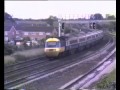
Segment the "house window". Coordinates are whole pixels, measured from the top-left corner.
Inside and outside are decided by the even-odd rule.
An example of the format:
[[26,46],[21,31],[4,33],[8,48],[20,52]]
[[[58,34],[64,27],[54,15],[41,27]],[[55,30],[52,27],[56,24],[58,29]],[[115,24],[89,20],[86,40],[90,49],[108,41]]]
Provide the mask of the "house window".
[[5,35],[8,35],[8,32],[5,32]]
[[43,35],[43,32],[39,32],[39,35]]
[[17,32],[16,30],[16,34],[19,34],[18,30]]
[[32,38],[31,36],[31,40],[34,40],[33,36]]
[[14,35],[14,32],[11,33]]
[[28,32],[24,32],[24,35],[28,35]]
[[50,33],[46,33],[46,35],[50,35]]
[[4,40],[7,41],[8,41],[8,37],[5,37]]
[[36,35],[36,33],[35,32],[31,32],[31,35]]
[[20,36],[16,36],[16,38],[20,38]]

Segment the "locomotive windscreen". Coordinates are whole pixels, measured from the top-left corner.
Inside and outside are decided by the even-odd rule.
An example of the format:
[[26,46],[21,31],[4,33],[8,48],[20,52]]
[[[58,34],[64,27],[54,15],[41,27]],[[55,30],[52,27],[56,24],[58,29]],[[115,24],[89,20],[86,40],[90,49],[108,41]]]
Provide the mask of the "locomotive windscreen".
[[45,43],[45,47],[59,47],[59,42],[55,42],[51,41],[53,42],[47,42]]

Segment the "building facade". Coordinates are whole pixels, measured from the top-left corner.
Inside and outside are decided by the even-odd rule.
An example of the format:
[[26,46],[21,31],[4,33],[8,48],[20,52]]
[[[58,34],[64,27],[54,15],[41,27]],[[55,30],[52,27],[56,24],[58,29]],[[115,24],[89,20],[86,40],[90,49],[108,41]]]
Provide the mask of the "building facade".
[[10,26],[7,25],[5,26],[4,27],[4,37],[5,41],[10,40],[16,40],[14,39],[19,38],[30,37],[30,39],[34,40],[35,39],[39,40],[45,38],[47,37],[45,36],[49,36],[53,35],[54,31],[55,33],[56,31],[57,30],[52,27],[48,26],[43,26],[29,25],[24,26],[26,25],[8,25]]

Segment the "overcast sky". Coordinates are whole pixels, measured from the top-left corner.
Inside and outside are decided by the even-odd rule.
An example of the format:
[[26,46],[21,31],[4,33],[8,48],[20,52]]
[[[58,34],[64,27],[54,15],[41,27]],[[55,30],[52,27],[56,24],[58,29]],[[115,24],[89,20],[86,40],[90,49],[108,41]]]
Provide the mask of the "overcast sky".
[[91,15],[89,14],[100,13],[105,17],[105,14],[111,14],[116,15],[116,1],[109,1],[105,0],[107,1],[5,1],[5,12],[6,12],[12,15],[13,17],[18,18],[28,19],[29,18],[36,19],[47,18],[51,15],[56,16],[60,18],[73,18],[84,17],[88,17]]

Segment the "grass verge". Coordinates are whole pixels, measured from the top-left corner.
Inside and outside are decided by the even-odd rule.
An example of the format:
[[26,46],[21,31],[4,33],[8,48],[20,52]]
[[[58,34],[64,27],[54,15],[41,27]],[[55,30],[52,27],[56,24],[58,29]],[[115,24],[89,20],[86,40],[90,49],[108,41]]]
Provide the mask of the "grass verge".
[[115,37],[116,37],[116,32],[111,32],[113,33],[110,32],[111,35]]
[[95,87],[97,89],[102,89],[100,90],[105,89],[111,87],[111,84],[114,80],[116,82],[116,69],[114,70],[107,76],[98,83]]
[[16,52],[11,55],[4,56],[4,65],[9,65],[14,63],[23,61],[24,60],[31,59],[36,57],[43,56],[44,55],[44,51],[43,50],[45,49],[41,48],[37,48],[39,49],[33,49],[29,50],[21,51]]
[[5,65],[12,64],[15,62],[15,58],[11,56],[7,55],[5,56],[4,57],[4,63]]

